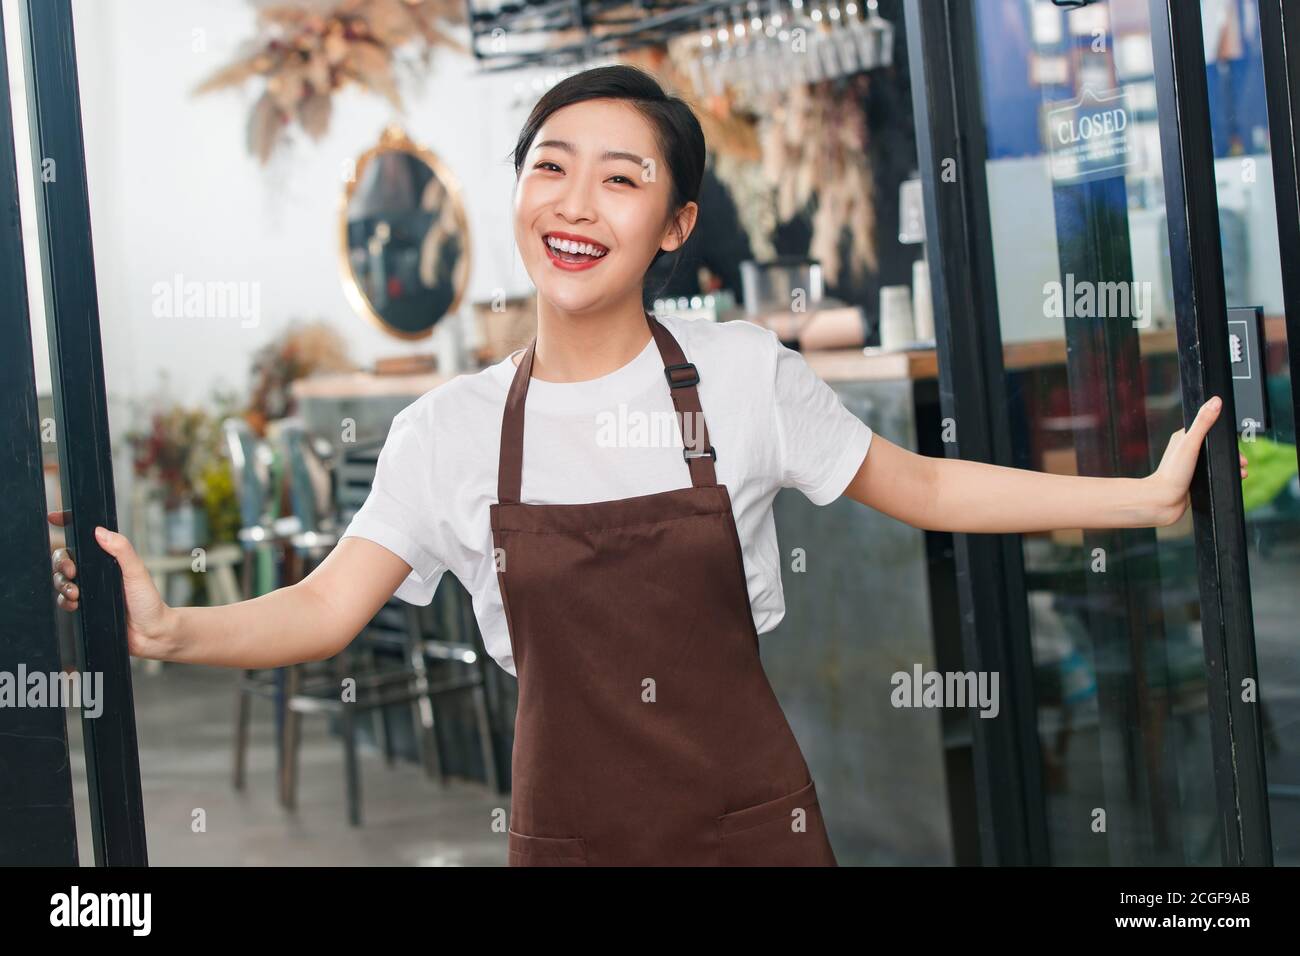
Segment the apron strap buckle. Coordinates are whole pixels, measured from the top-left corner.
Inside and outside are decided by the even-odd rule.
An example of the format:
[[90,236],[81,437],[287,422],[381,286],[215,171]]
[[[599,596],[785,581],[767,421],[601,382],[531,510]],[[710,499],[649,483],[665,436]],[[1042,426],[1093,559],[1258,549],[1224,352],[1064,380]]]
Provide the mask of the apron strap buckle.
[[[670,388],[678,388],[689,387],[699,384],[700,378],[696,366],[690,362],[675,364],[665,366],[664,371]],[[689,379],[679,379],[674,377],[674,372],[678,370],[689,370]]]
[[717,460],[716,451],[714,446],[710,445],[707,450],[695,451],[685,448],[683,450],[683,458],[688,461],[693,458],[699,458],[708,457],[715,461]]

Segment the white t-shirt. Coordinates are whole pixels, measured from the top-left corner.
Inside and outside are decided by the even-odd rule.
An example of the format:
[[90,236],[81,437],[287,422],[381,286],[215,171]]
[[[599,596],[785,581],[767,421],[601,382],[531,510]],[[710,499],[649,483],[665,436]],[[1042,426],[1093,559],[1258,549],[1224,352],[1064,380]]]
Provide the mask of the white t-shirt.
[[[772,504],[780,487],[798,487],[814,504],[825,505],[839,497],[865,458],[873,433],[809,367],[801,354],[783,345],[772,331],[743,320],[720,322],[659,316],[701,376],[697,387],[711,444],[716,448],[715,476],[728,490],[739,535],[756,632],[772,630],[785,612]],[[469,591],[487,651],[508,673],[516,674],[494,563],[488,507],[497,500],[499,445],[505,399],[517,367],[510,356],[478,372],[461,375],[427,392],[396,415],[379,457],[371,492],[343,534],[371,539],[406,561],[413,568],[395,595],[413,604],[428,605],[443,573],[449,569]],[[660,351],[652,336],[641,353],[627,365],[596,379],[568,384],[531,379],[526,396],[521,500],[526,503],[590,503],[689,487],[691,482]]]

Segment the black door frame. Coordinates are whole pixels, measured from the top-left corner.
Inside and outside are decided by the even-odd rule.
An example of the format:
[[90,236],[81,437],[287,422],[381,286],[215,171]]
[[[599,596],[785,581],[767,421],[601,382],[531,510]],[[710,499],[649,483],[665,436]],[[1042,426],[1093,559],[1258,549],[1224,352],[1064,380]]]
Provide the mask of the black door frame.
[[[1192,481],[1191,498],[1203,622],[1218,819],[1226,865],[1269,865],[1272,860],[1260,713],[1231,690],[1256,673],[1241,489],[1238,476],[1217,208],[1199,2],[1149,0],[1174,275],[1176,320],[1183,388],[1184,421],[1189,423],[1208,394],[1224,395],[1225,412],[1212,430]],[[981,80],[976,43],[975,0],[906,0],[905,8],[920,170],[926,205],[926,226],[943,415],[957,424],[957,441],[946,445],[947,455],[1013,467],[1005,405],[998,400],[1005,382],[991,240]],[[974,721],[977,811],[984,865],[1049,862],[1023,561],[1019,536],[954,535],[966,668],[1000,671],[1008,699],[996,721]],[[1284,250],[1300,249],[1300,230],[1293,210],[1279,214]],[[1300,16],[1287,0],[1260,0],[1287,5],[1291,38]],[[1293,359],[1297,343],[1296,315],[1287,299]],[[1293,98],[1287,99],[1287,132],[1294,132]],[[1270,121],[1277,139],[1279,122],[1270,94]],[[1294,58],[1286,73],[1293,92],[1297,83]],[[1296,198],[1295,189],[1279,194],[1279,204]],[[1300,278],[1292,278],[1290,294],[1300,294]]]
[[[1150,15],[1184,418],[1189,423],[1211,394],[1223,397],[1223,410],[1208,436],[1190,490],[1202,612],[1202,637],[1207,669],[1210,726],[1220,827],[1225,865],[1272,865],[1272,843],[1264,758],[1243,500],[1239,471],[1217,193],[1200,3],[1183,0],[1148,0]],[[1244,702],[1241,692],[1246,679],[1255,682],[1255,701]]]
[[[0,446],[12,451],[0,472],[0,496],[9,517],[8,546],[0,551],[0,669],[14,676],[21,670],[47,675],[60,672],[61,664],[52,587],[40,417],[33,362],[33,350],[19,203],[19,191],[4,24],[0,16],[0,312],[0,375],[12,413],[0,417]],[[60,707],[0,707],[0,744],[6,766],[23,768],[21,774],[0,773],[0,866],[37,865],[75,866],[79,862],[65,711]]]
[[[986,150],[979,95],[978,54],[974,44],[974,9],[970,0],[904,0],[919,171],[925,200],[925,229],[938,353],[940,405],[943,419],[955,424],[955,441],[945,443],[946,456],[1000,464],[1011,461],[1011,429],[1005,402],[995,400],[1005,378],[991,242],[985,163]],[[997,718],[972,720],[977,820],[983,865],[1041,865],[1048,862],[1048,842],[1022,549],[1018,535],[953,535],[965,668],[982,672],[998,672],[1002,698]]]
[[[19,3],[45,303],[63,502],[73,518],[64,526],[82,594],[75,619],[84,675],[101,675],[102,713],[82,719],[95,864],[101,866],[146,865],[145,827],[121,573],[116,561],[98,547],[93,535],[96,524],[117,531],[117,521],[74,35],[71,0],[23,0]],[[40,593],[50,595],[48,577]]]
[[[1300,263],[1300,158],[1297,154],[1297,143],[1300,136],[1300,4],[1294,0],[1258,0],[1261,37],[1280,255],[1281,263]],[[1292,374],[1293,422],[1300,423],[1300,388],[1295,384],[1294,371],[1300,368],[1300,269],[1283,267],[1281,273],[1289,358]]]

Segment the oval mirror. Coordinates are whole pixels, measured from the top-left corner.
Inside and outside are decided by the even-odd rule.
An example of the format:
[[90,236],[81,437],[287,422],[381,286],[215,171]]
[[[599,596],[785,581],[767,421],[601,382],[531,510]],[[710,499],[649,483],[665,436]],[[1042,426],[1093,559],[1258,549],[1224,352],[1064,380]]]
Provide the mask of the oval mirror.
[[392,125],[384,131],[378,144],[359,157],[354,174],[346,185],[341,210],[342,278],[347,298],[359,314],[393,336],[404,339],[429,337],[435,325],[459,306],[468,283],[470,260],[469,231],[458,184],[435,154],[410,140],[403,130]]

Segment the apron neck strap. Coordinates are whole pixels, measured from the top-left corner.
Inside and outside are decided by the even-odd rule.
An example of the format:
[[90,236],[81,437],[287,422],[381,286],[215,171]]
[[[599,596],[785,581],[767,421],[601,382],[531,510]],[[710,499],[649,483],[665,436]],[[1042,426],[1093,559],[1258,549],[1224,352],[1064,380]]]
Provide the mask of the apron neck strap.
[[[670,390],[684,444],[683,455],[688,465],[693,487],[716,487],[715,453],[711,446],[697,389],[699,375],[694,365],[688,362],[679,344],[669,331],[648,310],[645,314],[665,367],[666,384]],[[535,336],[526,349],[517,369],[508,392],[503,416],[498,474],[498,502],[503,503],[519,503],[521,494],[525,399],[530,379],[536,343]]]

